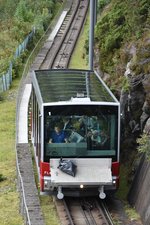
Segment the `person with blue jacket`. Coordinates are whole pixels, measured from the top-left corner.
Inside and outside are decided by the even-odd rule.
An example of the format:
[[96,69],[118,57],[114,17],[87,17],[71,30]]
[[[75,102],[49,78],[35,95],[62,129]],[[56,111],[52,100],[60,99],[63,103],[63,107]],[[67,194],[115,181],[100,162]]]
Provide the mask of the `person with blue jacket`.
[[59,125],[55,125],[54,130],[51,135],[49,141],[49,143],[67,143],[67,138],[64,130],[61,129]]

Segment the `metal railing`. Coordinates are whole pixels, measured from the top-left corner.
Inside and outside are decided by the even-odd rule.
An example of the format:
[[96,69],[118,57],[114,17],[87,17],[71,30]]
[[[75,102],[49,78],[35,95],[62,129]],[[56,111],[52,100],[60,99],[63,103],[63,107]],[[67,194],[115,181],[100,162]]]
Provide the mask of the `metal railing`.
[[34,36],[35,32],[35,28],[34,28],[25,39],[17,48],[14,55],[13,60],[9,63],[9,67],[7,72],[6,73],[6,74],[1,75],[0,78],[0,93],[4,92],[4,91],[8,90],[12,82],[12,74],[13,62],[16,58],[20,57],[20,56],[22,53],[23,52],[27,49],[27,46],[33,36]]

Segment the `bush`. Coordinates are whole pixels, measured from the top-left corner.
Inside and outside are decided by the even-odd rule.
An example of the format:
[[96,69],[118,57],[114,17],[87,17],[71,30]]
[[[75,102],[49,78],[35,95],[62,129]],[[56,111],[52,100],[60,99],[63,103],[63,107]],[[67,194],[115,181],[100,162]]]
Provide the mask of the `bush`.
[[4,181],[5,179],[6,181],[6,177],[4,177],[1,173],[0,175],[0,182]]
[[[35,26],[36,30],[36,38],[34,38],[32,44],[36,40],[41,37],[41,36],[47,28],[50,22],[52,17],[55,13],[55,9],[60,4],[54,0],[38,0],[40,1],[32,0],[15,0],[13,1],[9,0],[7,1],[1,0],[0,9],[0,26],[1,30],[0,41],[0,74],[6,73],[9,66],[9,63],[13,57],[15,50],[18,46],[25,38],[31,31]],[[13,78],[18,76],[18,73],[22,63],[22,60],[16,59],[14,62]]]
[[141,138],[138,138],[137,141],[138,145],[139,144],[138,148],[138,152],[140,153],[144,153],[145,154],[147,159],[150,160],[150,149],[149,151],[150,147],[150,139],[149,135],[148,135],[144,133],[145,134],[142,134]]
[[6,73],[9,67],[9,62],[8,58],[4,59],[1,59],[0,62],[0,76]]
[[22,61],[21,57],[16,58],[13,62],[13,66],[12,75],[13,79],[19,77],[20,73],[20,72],[22,69],[23,64]]
[[[150,7],[149,3],[145,0],[132,0],[134,1],[126,0],[125,1],[119,0],[112,0],[109,5],[108,10],[104,8],[104,12],[99,14],[101,15],[100,19],[96,25],[95,34],[96,45],[99,46],[100,58],[100,64],[102,70],[110,74],[112,71],[116,72],[115,68],[116,68],[119,62],[114,62],[114,57],[121,55],[119,51],[123,52],[122,50],[125,46],[129,46],[129,43],[134,42],[138,42],[144,35],[149,25],[150,21]],[[101,0],[98,4],[105,5],[109,1]],[[126,59],[125,62],[121,61],[122,65],[126,63]],[[122,56],[121,60],[126,57]],[[109,63],[111,59],[112,63]],[[120,74],[121,77],[124,74]]]
[[98,3],[98,10],[101,11],[102,11],[105,6],[110,3],[110,0],[99,0]]

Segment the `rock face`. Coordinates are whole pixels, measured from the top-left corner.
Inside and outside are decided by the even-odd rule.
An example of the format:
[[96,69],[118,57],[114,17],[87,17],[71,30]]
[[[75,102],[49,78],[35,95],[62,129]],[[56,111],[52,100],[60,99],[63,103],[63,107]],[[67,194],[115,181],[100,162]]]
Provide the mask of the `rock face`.
[[136,138],[142,133],[143,129],[143,124],[145,124],[146,119],[148,119],[150,115],[145,114],[143,110],[143,106],[145,105],[145,101],[146,97],[145,90],[143,84],[144,75],[140,75],[136,76],[133,75],[131,69],[130,71],[128,67],[128,75],[126,72],[126,76],[130,85],[130,87],[129,91],[121,91],[120,101],[121,109],[121,140],[122,158],[127,157],[127,155],[131,152],[136,149],[137,145],[136,144]]
[[[120,100],[121,104],[122,120],[126,125],[126,128],[127,128],[129,125],[131,129],[132,130],[128,131],[133,133],[139,131],[139,132],[143,132],[148,119],[150,116],[150,61],[150,39],[145,37],[145,40],[144,38],[141,46],[137,44],[136,48],[134,44],[132,44],[128,52],[130,56],[131,61],[127,63],[126,70],[124,74],[124,75],[128,81],[129,85],[129,90],[125,92],[122,91],[121,97]],[[125,130],[126,133],[126,129]]]
[[[131,69],[131,62],[128,62],[126,70],[125,75],[128,80],[130,89],[127,91],[122,91],[120,99],[121,109],[122,138],[122,152],[123,150],[122,156],[127,155],[132,151],[136,150],[137,145],[135,140],[144,132],[150,135],[150,71],[146,73],[142,72],[138,75],[134,73]],[[148,162],[144,156],[143,156],[137,169],[129,193],[128,198],[129,202],[133,205],[141,216],[144,225],[150,225],[150,193],[149,189],[150,185],[150,162]],[[149,59],[144,59],[139,62],[143,65],[149,61]]]

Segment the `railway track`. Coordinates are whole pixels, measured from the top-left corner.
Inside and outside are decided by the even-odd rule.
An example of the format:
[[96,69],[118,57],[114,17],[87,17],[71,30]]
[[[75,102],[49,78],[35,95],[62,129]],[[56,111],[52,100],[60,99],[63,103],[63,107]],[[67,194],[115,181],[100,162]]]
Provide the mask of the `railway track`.
[[[45,46],[47,46],[46,51],[47,53],[40,66],[40,69],[59,68],[67,68],[74,48],[79,35],[82,28],[83,24],[84,23],[88,8],[88,0],[81,0],[83,1],[76,0],[78,1],[73,1],[71,8],[69,12],[64,19],[64,20],[61,25],[60,28],[53,41],[50,40],[52,40],[51,36],[49,37]],[[50,44],[48,43],[51,42]]]
[[57,199],[56,202],[56,206],[61,218],[61,224],[64,225],[109,225],[113,225],[113,223],[111,217],[104,204],[102,203],[100,204],[98,200],[95,198],[65,198],[65,199],[58,203]]

